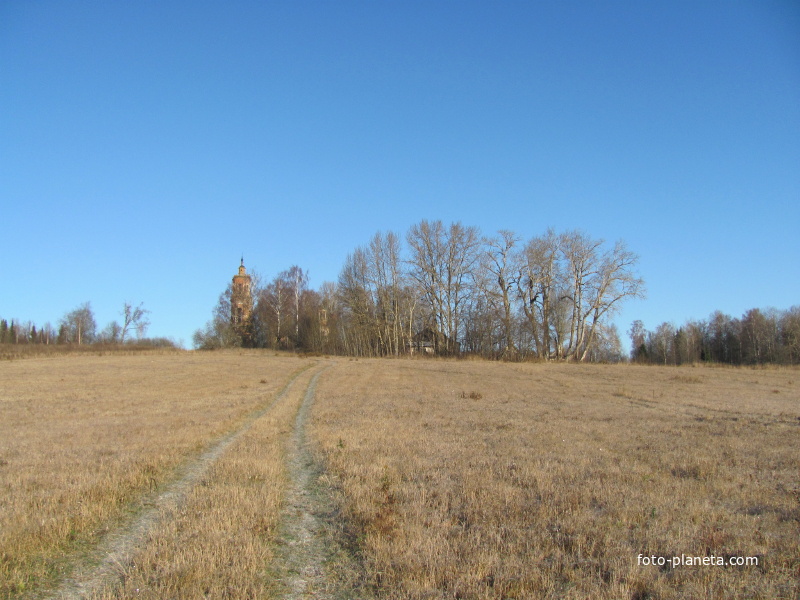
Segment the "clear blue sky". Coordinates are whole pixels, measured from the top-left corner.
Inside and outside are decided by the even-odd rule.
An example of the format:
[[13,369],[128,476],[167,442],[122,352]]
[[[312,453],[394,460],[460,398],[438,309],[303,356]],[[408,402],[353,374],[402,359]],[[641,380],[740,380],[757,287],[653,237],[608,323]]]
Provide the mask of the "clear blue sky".
[[65,312],[90,300],[100,328],[116,318],[124,301],[142,302],[152,311],[150,336],[170,336],[190,346],[192,332],[203,325],[244,254],[246,264],[269,278],[295,263],[309,271],[312,288],[336,278],[347,254],[379,230],[402,233],[424,217],[479,226],[486,235],[506,227],[528,238],[552,228],[581,228],[596,238],[623,239],[641,256],[640,272],[647,282],[648,300],[629,303],[617,320],[621,335],[637,317],[652,329],[660,322],[704,318],[715,308],[739,317],[747,308],[800,305],[800,3],[792,0],[509,2],[432,1],[212,2],[141,1],[109,2],[0,0],[0,317],[56,323]]

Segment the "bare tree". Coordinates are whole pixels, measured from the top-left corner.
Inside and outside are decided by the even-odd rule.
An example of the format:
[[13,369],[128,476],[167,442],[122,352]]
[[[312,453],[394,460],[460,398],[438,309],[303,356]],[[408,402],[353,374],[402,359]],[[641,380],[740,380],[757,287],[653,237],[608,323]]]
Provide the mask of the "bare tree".
[[456,221],[446,230],[441,221],[430,222],[423,220],[408,231],[407,238],[411,251],[409,263],[411,267],[410,276],[418,284],[430,307],[433,328],[436,334],[437,350],[456,354],[464,302],[473,290],[472,281],[475,266],[479,258],[480,242],[479,230],[475,227],[465,227]]
[[628,250],[624,242],[618,241],[611,250],[605,252],[598,256],[596,270],[591,273],[585,282],[586,290],[581,294],[585,303],[586,310],[581,316],[581,339],[576,349],[579,360],[583,361],[596,338],[598,327],[604,318],[615,313],[623,301],[629,298],[643,298],[645,294],[644,282],[634,271],[639,256]]
[[203,329],[198,329],[193,335],[193,342],[196,347],[202,349],[211,349],[242,346],[242,339],[231,320],[231,300],[232,284],[229,283],[224,291],[219,296],[218,301],[212,312],[212,318]]
[[337,289],[337,298],[343,309],[343,340],[348,353],[358,355],[375,355],[379,353],[378,330],[375,298],[370,277],[369,252],[363,248],[356,248],[353,253],[349,254],[340,273]]
[[777,362],[779,352],[778,348],[782,345],[781,339],[780,324],[781,317],[777,310],[773,308],[767,309],[752,309],[747,311],[741,320],[741,342],[743,362],[753,364],[759,364]]
[[647,331],[642,320],[635,320],[631,325],[628,334],[631,340],[631,350],[630,354],[631,360],[638,362],[647,362],[647,348],[646,344],[647,340]]
[[377,332],[382,353],[399,355],[403,328],[402,323],[404,309],[401,305],[401,290],[403,286],[403,277],[400,267],[400,238],[392,232],[385,234],[378,232],[373,237],[366,252],[368,280],[374,297]]
[[657,327],[655,331],[648,334],[648,344],[651,360],[664,364],[675,364],[675,348],[674,344],[675,338],[675,327],[671,323],[665,322]]
[[122,328],[117,321],[110,321],[98,335],[97,340],[103,343],[115,344],[119,342]]
[[485,240],[486,248],[483,254],[482,269],[489,276],[481,279],[481,287],[490,305],[500,311],[502,323],[503,348],[500,356],[507,358],[516,356],[519,352],[514,343],[513,318],[513,291],[517,286],[522,273],[522,256],[514,250],[521,238],[509,230],[499,230],[498,236]]
[[280,346],[286,336],[286,323],[289,319],[291,314],[292,284],[288,270],[280,272],[258,295],[258,304],[255,310],[269,326],[270,336],[276,346]]
[[562,234],[560,249],[565,262],[566,282],[566,288],[571,304],[571,310],[568,340],[564,349],[564,357],[570,359],[585,352],[590,342],[587,338],[587,318],[589,314],[590,299],[586,297],[599,272],[599,262],[598,249],[602,244],[602,240],[592,240],[584,232],[574,231]]
[[137,338],[143,337],[150,323],[147,317],[150,311],[143,308],[143,302],[136,306],[129,302],[124,302],[123,309],[121,313],[123,320],[119,334],[120,342],[124,344],[126,336],[132,329],[136,331]]
[[793,306],[784,312],[781,318],[781,341],[784,349],[786,362],[795,364],[800,363],[800,306]]
[[339,334],[341,330],[341,307],[338,300],[337,287],[335,283],[327,281],[322,283],[320,290],[320,322],[321,350],[327,353],[337,353],[342,351]]
[[361,355],[397,355],[407,347],[414,330],[419,296],[414,286],[408,285],[408,278],[402,267],[400,238],[392,232],[385,233],[377,232],[367,246],[358,248],[348,256],[340,273],[336,296],[342,309],[342,338],[351,352]]
[[553,357],[559,358],[560,344],[554,342],[559,338],[557,325],[560,321],[558,312],[563,276],[558,258],[560,249],[560,237],[550,228],[545,235],[531,239],[526,245],[520,260],[519,273],[516,280],[519,296],[522,302],[522,308],[530,328],[534,346],[533,351],[535,357],[547,360]]
[[687,321],[676,333],[676,348],[679,364],[684,363],[692,363],[700,361],[703,353],[703,344],[705,325],[704,323],[695,321]]
[[[410,276],[419,287],[429,307],[433,328],[438,335],[445,328],[445,310],[444,285],[445,273],[444,269],[445,257],[445,233],[443,223],[437,220],[432,223],[424,220],[417,225],[412,226],[407,235],[407,241],[411,250],[410,265]],[[438,345],[439,339],[434,341]]]
[[96,328],[96,322],[89,302],[86,302],[63,316],[60,323],[64,328],[67,342],[80,344],[91,342],[95,334]]
[[616,325],[612,323],[603,323],[598,325],[595,340],[589,349],[588,358],[593,362],[599,362],[616,363],[625,359],[624,354]]
[[40,331],[42,337],[43,343],[48,344],[54,343],[57,333],[54,329],[50,322],[46,322]]
[[300,338],[300,323],[301,301],[303,294],[307,287],[308,281],[308,273],[296,265],[289,268],[287,275],[287,279],[291,283],[291,287],[294,303],[295,344],[297,344]]
[[[624,300],[631,297],[643,297],[645,283],[633,272],[639,257],[627,250],[623,242],[619,242],[611,249],[603,251],[603,240],[595,240],[579,230],[558,235],[551,229],[544,236],[533,238],[524,248],[517,285],[521,307],[531,331],[535,357],[586,361],[604,326],[604,321],[613,314]],[[610,339],[608,334],[604,334],[604,339]]]

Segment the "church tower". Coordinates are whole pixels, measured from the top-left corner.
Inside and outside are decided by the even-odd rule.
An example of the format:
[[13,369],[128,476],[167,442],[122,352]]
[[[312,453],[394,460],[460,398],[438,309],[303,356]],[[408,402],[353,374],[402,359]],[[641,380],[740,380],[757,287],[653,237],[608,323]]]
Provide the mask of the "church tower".
[[235,326],[240,326],[247,322],[250,317],[253,305],[251,291],[251,276],[247,274],[242,257],[238,272],[232,279],[232,286],[230,302],[231,308],[231,323]]

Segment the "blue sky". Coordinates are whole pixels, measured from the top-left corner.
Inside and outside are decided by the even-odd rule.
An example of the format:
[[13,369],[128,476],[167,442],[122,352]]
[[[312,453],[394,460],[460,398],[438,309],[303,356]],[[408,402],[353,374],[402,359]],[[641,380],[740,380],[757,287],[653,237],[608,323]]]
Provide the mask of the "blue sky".
[[100,328],[118,317],[123,301],[143,302],[152,312],[150,334],[191,342],[191,333],[204,324],[244,254],[246,264],[268,278],[296,263],[309,271],[312,288],[337,277],[346,255],[379,230],[402,233],[424,218],[479,226],[485,234],[509,228],[528,239],[547,230],[583,229],[595,238],[624,239],[640,257],[640,273],[647,281],[648,299],[629,303],[617,319],[622,337],[634,318],[653,329],[659,322],[703,318],[716,308],[738,317],[748,308],[800,305],[800,4],[793,1],[344,2],[32,2],[0,0],[0,317],[53,323],[81,302],[91,301]]

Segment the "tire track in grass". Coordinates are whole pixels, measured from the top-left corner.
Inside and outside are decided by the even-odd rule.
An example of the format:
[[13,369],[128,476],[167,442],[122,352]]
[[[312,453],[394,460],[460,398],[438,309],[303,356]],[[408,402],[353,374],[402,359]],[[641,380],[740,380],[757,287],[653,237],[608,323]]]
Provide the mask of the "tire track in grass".
[[295,419],[294,429],[287,446],[286,466],[289,479],[284,508],[281,515],[274,569],[284,598],[288,600],[352,600],[363,597],[353,584],[340,577],[341,570],[351,573],[359,571],[357,560],[346,549],[341,530],[336,521],[337,511],[327,486],[320,478],[322,472],[309,450],[305,429],[314,400],[317,381],[327,366],[312,377]]
[[[128,522],[107,534],[97,546],[74,566],[71,574],[49,598],[56,600],[76,600],[90,597],[104,586],[120,580],[136,549],[144,543],[148,534],[158,523],[175,518],[187,495],[200,481],[220,456],[261,418],[286,397],[292,387],[313,365],[308,365],[294,375],[272,401],[250,414],[240,427],[215,441],[207,450],[183,468],[179,476],[144,498],[145,509]],[[319,370],[312,380],[316,381]]]

